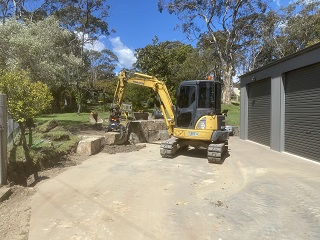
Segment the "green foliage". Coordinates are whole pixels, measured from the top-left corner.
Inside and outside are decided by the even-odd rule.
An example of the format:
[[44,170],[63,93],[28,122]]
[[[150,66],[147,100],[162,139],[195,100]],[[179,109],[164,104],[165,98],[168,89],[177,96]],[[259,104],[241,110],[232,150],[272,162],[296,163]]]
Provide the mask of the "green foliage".
[[280,35],[278,38],[278,42],[279,46],[278,50],[285,56],[296,52],[306,47],[314,44],[320,42],[320,1],[310,1],[298,0],[290,3],[287,7],[282,9],[282,14],[281,19],[282,23],[280,29]]
[[58,21],[51,17],[36,23],[31,22],[23,23],[15,20],[11,20],[0,26],[0,54],[0,68],[8,71],[17,70],[25,70],[29,72],[32,81],[41,81],[51,87],[73,82],[76,74],[81,63],[81,58],[77,55],[76,36],[69,31],[61,29]]
[[254,24],[256,31],[246,35],[245,42],[241,47],[242,54],[238,56],[244,72],[249,71],[262,66],[296,52],[316,43],[320,42],[320,1],[311,1],[300,0],[296,1],[292,1],[287,7],[283,7],[279,12],[270,11],[262,15]]
[[149,98],[147,101],[147,108],[149,109],[153,109],[155,106],[155,98]]
[[32,119],[43,110],[48,107],[52,100],[52,97],[46,85],[40,82],[31,82],[31,81],[27,73],[23,71],[15,72],[3,72],[3,70],[0,74],[0,92],[5,93],[8,99],[8,111],[14,120],[18,122],[24,123],[27,119]]
[[223,98],[225,103],[230,104],[231,100],[232,78],[235,74],[239,51],[239,46],[246,43],[247,37],[254,35],[257,29],[255,22],[265,13],[267,6],[266,0],[261,0],[249,1],[245,0],[233,1],[216,1],[206,0],[202,1],[184,0],[159,0],[159,10],[161,11],[165,8],[172,14],[177,15],[181,22],[180,26],[185,33],[191,38],[206,35],[211,43],[211,51],[216,53],[220,61],[221,78],[224,82],[224,89]]
[[129,103],[131,103],[133,108],[133,111],[137,111],[141,110],[145,108],[144,103],[146,104],[147,101],[150,97],[155,95],[155,93],[151,90],[150,89],[143,86],[132,84],[128,84],[126,88],[124,98],[124,102]]
[[167,41],[159,43],[157,37],[153,40],[153,44],[150,44],[143,48],[137,49],[136,54],[137,59],[135,67],[140,71],[147,74],[155,76],[165,82],[168,89],[172,96],[174,96],[176,88],[181,81],[186,79],[181,79],[180,72],[183,64],[188,58],[193,49],[191,45],[187,45],[177,41],[173,42]]
[[[21,133],[20,138],[21,145],[24,151],[27,172],[29,175],[37,172],[37,167],[33,161],[27,141],[25,135],[25,131],[27,126],[26,122],[33,118],[47,107],[48,107],[52,100],[52,97],[46,85],[40,82],[31,82],[28,74],[24,71],[8,72],[0,71],[0,92],[7,94],[8,104],[8,111],[14,120],[19,123]],[[30,125],[29,128],[29,144],[32,144],[32,133]]]
[[278,33],[278,28],[280,21],[279,14],[273,11],[269,11],[269,12],[261,16],[258,21],[255,22],[255,26],[257,30],[250,35],[250,34],[246,36],[246,43],[241,46],[242,48],[241,50],[242,54],[238,56],[239,61],[242,66],[244,71],[250,71],[256,68],[261,67],[279,58],[283,57],[280,51],[278,51],[276,47],[277,43],[275,37]]
[[[106,0],[88,0],[84,1],[80,0],[46,0],[40,9],[46,14],[43,15],[51,15],[56,16],[64,27],[74,32],[78,35],[80,50],[81,62],[76,77],[76,83],[74,88],[74,92],[78,108],[78,114],[80,114],[83,100],[83,93],[81,87],[81,83],[86,80],[94,77],[93,72],[96,72],[97,68],[91,68],[91,75],[89,70],[92,63],[90,57],[90,53],[85,51],[85,44],[91,43],[99,37],[97,36],[105,35],[109,35],[108,24],[106,20],[108,16],[109,5],[108,7]],[[108,63],[110,68],[114,69],[113,64]],[[103,72],[101,68],[98,72]]]
[[198,44],[198,46],[189,54],[187,59],[183,63],[181,67],[179,72],[177,73],[180,79],[187,80],[196,80],[207,79],[208,75],[213,75],[215,80],[221,80],[221,69],[220,62],[216,54],[211,51],[210,47],[204,45]]
[[44,17],[47,16],[52,15],[56,16],[65,27],[79,33],[88,34],[90,35],[88,41],[93,40],[90,38],[93,34],[102,35],[109,35],[108,25],[107,20],[109,7],[106,0],[85,0],[87,1],[79,0],[46,0],[40,9],[45,12]]

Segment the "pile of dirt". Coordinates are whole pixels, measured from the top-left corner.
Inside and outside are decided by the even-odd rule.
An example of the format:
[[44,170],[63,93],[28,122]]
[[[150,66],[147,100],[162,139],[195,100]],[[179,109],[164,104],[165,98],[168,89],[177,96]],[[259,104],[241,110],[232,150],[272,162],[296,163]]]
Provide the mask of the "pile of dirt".
[[147,144],[139,144],[135,145],[106,145],[102,151],[102,152],[111,154],[122,153],[126,153],[136,151],[138,151],[147,146],[145,145]]

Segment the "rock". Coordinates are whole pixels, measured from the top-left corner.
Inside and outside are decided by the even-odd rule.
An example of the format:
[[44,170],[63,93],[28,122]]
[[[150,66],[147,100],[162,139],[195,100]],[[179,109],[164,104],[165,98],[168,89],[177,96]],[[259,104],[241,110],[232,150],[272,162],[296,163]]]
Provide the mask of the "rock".
[[108,145],[112,145],[117,144],[118,140],[119,142],[120,136],[120,132],[106,132],[105,135],[105,144]]
[[76,149],[77,154],[81,155],[85,155],[89,156],[97,153],[101,150],[105,143],[105,138],[103,137],[90,137],[82,140],[78,143],[77,150]]

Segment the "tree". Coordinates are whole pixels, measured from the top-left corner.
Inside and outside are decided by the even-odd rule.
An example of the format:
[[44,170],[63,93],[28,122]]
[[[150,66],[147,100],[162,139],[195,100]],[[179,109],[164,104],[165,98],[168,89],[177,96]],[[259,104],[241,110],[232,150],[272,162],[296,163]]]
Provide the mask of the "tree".
[[[278,51],[276,46],[277,44],[276,37],[279,33],[280,18],[277,12],[272,10],[262,15],[252,23],[253,28],[254,26],[255,31],[249,31],[242,34],[243,37],[242,44],[237,46],[236,52],[237,52],[236,59],[237,57],[236,66],[239,72],[246,72],[254,70],[256,68],[261,67],[269,63],[282,57],[282,54]],[[244,31],[246,29],[243,25]]]
[[92,50],[86,52],[86,55],[90,64],[90,68],[88,73],[88,77],[89,81],[86,87],[88,92],[97,91],[102,91],[103,99],[103,112],[105,109],[106,101],[105,103],[106,98],[112,99],[116,81],[113,81],[115,78],[114,70],[116,66],[117,57],[114,53],[109,50],[105,49],[100,52]]
[[59,102],[61,93],[61,85],[64,88],[76,85],[77,75],[82,61],[80,54],[79,42],[77,36],[69,31],[61,28],[58,21],[53,17],[49,17],[42,21],[36,22],[21,22],[13,19],[9,20],[4,24],[0,26],[0,56],[0,68],[8,71],[17,70],[24,70],[29,71],[31,80],[38,80],[49,86],[54,96],[55,101],[53,105],[54,110],[59,110],[60,106]]
[[294,1],[284,8],[282,8],[281,17],[281,24],[279,28],[280,32],[279,36],[277,38],[278,47],[278,51],[282,53],[282,57],[296,52],[316,43],[320,42],[320,1],[313,1],[297,0],[299,1]]
[[2,19],[2,23],[5,23],[6,19],[13,17],[15,19],[20,19],[25,11],[26,11],[24,7],[25,1],[26,0],[0,0],[0,11],[1,15],[0,15]]
[[115,76],[114,72],[116,65],[116,63],[118,60],[117,56],[114,53],[107,49],[105,49],[100,52],[92,50],[88,51],[86,54],[90,62],[89,79],[89,84],[92,85],[97,81],[111,78]]
[[46,0],[41,9],[48,15],[54,15],[59,19],[63,26],[73,32],[77,33],[79,37],[81,50],[80,55],[82,60],[77,76],[77,81],[76,85],[78,108],[78,113],[80,113],[83,94],[81,88],[81,82],[87,78],[85,74],[87,65],[85,63],[85,44],[93,41],[97,39],[100,34],[109,35],[108,23],[107,23],[106,19],[108,15],[109,6],[106,4],[106,0]]
[[55,18],[51,17],[43,21],[35,23],[30,22],[22,23],[15,20],[11,20],[0,26],[0,34],[2,37],[0,40],[0,68],[7,70],[29,70],[31,80],[39,80],[51,87],[58,86],[62,84],[69,84],[73,81],[71,76],[74,75],[81,60],[77,53],[76,41],[74,41],[75,37],[72,33],[59,27],[59,23]]
[[[46,85],[38,81],[37,82],[31,81],[29,75],[24,71],[8,72],[0,71],[0,92],[7,94],[8,104],[8,112],[12,117],[19,125],[21,133],[21,141],[24,151],[26,159],[27,166],[31,169],[35,168],[29,153],[29,147],[25,135],[26,125],[27,121],[34,118],[38,114],[50,105],[52,97],[48,88]],[[28,143],[31,145],[31,142]]]
[[[189,35],[197,33],[201,36],[203,34],[207,34],[214,46],[213,51],[216,51],[219,57],[221,64],[222,79],[224,83],[224,103],[231,104],[232,82],[232,78],[235,73],[236,59],[236,50],[239,45],[243,44],[243,36],[248,33],[251,34],[256,31],[254,23],[256,21],[263,15],[267,8],[267,6],[264,0],[255,0],[251,1],[245,0],[237,0],[233,1],[225,0],[214,1],[210,0],[205,0],[201,1],[195,0],[168,0],[170,1],[159,0],[159,10],[161,11],[166,7],[171,14],[176,14],[182,22],[181,26],[183,31]],[[202,29],[198,24],[204,23],[205,27]],[[223,42],[219,41],[220,36],[222,35]]]
[[142,48],[136,50],[136,54],[137,60],[135,66],[138,70],[144,73],[155,76],[165,82],[170,93],[174,96],[176,89],[177,85],[184,79],[179,78],[179,73],[181,69],[183,63],[187,60],[188,56],[192,51],[193,49],[191,45],[187,45],[177,41],[173,42],[169,41],[162,42],[158,42],[157,36],[153,40],[153,44],[150,44]]
[[320,2],[316,1],[310,1],[300,0],[298,1],[294,1],[287,6],[283,8],[278,12],[270,11],[262,17],[259,22],[255,22],[257,31],[252,35],[247,35],[246,42],[242,47],[241,53],[243,52],[240,57],[244,73],[257,68],[296,52],[304,48],[320,41]]

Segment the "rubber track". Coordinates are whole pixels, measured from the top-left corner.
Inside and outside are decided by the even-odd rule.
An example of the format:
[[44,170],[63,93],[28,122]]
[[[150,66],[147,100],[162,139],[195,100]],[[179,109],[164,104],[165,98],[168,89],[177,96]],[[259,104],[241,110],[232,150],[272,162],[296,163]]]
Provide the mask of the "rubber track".
[[210,163],[222,163],[224,154],[226,153],[226,144],[224,143],[211,143],[208,147],[207,152],[207,156],[209,164]]
[[161,143],[160,148],[160,153],[162,157],[167,158],[171,158],[173,157],[177,150],[177,143],[176,139],[173,139],[171,138]]

